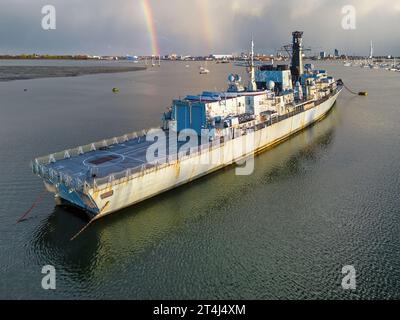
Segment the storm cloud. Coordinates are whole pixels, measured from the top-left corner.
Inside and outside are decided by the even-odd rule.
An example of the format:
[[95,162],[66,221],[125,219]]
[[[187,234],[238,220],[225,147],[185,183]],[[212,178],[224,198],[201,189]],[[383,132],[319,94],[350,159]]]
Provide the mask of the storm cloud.
[[[323,50],[331,52],[336,48],[348,54],[368,54],[370,40],[374,41],[376,54],[400,54],[400,0],[208,0],[148,0],[152,7],[154,24],[161,53],[165,54],[174,52],[184,54],[234,53],[248,50],[250,39],[253,35],[258,52],[274,53],[284,44],[290,42],[290,33],[294,30],[303,30],[305,34],[305,43],[316,52]],[[0,54],[10,53],[91,54],[150,54],[152,49],[149,32],[142,6],[141,0],[0,0],[1,5],[0,18]],[[41,28],[42,7],[50,4],[56,8],[57,29],[46,31]],[[344,30],[341,23],[343,18],[342,9],[346,5],[353,5],[356,9],[357,18],[355,30]]]

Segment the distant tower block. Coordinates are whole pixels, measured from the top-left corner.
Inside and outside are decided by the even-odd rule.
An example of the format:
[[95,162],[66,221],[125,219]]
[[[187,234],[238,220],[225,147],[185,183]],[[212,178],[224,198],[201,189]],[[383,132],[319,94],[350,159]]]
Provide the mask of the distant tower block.
[[339,50],[337,49],[334,50],[334,55],[336,58],[339,57]]
[[299,80],[300,76],[304,73],[303,66],[303,56],[302,58],[303,51],[302,42],[303,32],[299,31],[296,31],[292,33],[293,37],[293,50],[291,71],[293,79],[295,82]]

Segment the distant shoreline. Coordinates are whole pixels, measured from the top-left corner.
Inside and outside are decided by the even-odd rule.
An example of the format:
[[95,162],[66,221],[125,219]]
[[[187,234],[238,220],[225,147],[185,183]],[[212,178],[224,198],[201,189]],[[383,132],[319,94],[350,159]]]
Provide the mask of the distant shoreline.
[[74,77],[86,75],[117,73],[140,71],[144,71],[148,68],[144,66],[118,67],[114,66],[0,66],[0,82],[4,82],[20,80],[28,80],[48,78],[67,77]]
[[48,57],[50,58],[42,57],[35,58],[33,57],[26,57],[28,58],[22,57],[15,57],[9,56],[11,57],[5,56],[0,56],[0,60],[63,60],[82,61],[106,61],[106,59],[81,58],[63,57]]
[[101,60],[116,60],[115,57],[111,56],[106,56],[103,58],[98,57],[100,58],[91,57],[84,55],[38,55],[32,54],[10,55],[1,55],[0,53],[0,60],[92,60],[96,61]]

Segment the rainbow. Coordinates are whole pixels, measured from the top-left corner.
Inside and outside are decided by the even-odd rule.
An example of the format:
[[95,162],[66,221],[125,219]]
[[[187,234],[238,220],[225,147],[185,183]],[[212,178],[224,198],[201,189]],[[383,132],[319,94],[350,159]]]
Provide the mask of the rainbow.
[[208,51],[209,54],[212,49],[213,45],[213,38],[212,21],[210,15],[209,0],[197,0],[197,5],[199,6],[200,12],[200,19],[202,22],[204,44]]
[[151,45],[152,55],[156,56],[160,56],[160,51],[158,41],[157,32],[154,19],[153,11],[150,0],[141,0],[141,4],[145,18],[148,32],[149,33],[150,41]]

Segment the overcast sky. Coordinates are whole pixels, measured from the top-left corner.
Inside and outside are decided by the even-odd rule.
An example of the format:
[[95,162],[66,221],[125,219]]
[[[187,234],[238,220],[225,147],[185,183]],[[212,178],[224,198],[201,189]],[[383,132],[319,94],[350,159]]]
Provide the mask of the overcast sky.
[[[400,0],[149,0],[153,9],[153,17],[161,54],[173,53],[188,54],[229,53],[247,51],[252,34],[254,38],[257,52],[273,53],[284,44],[289,43],[291,31],[299,29],[305,32],[305,44],[313,48],[316,53],[323,50],[331,52],[336,48],[345,53],[368,55],[370,39],[374,41],[375,54],[400,54]],[[79,53],[96,54],[152,54],[151,40],[142,5],[142,0],[0,0],[0,53],[64,53],[75,54]],[[44,31],[41,26],[42,15],[41,8],[48,3],[56,7],[56,30]],[[342,25],[342,7],[346,5],[353,5],[357,10],[356,30],[343,30]]]

